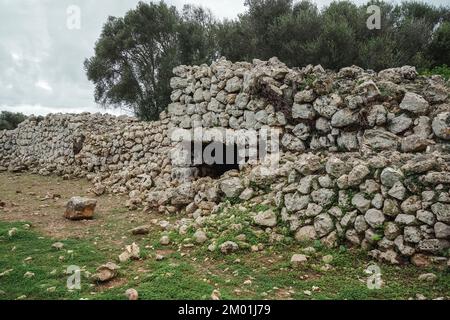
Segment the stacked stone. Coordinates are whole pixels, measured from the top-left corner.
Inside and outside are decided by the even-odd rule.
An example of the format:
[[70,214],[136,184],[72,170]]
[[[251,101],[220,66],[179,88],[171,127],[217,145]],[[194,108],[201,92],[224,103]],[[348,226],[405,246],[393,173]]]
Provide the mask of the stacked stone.
[[[284,240],[279,232],[288,227],[293,237],[300,243],[319,241],[332,248],[343,244],[365,248],[375,258],[395,264],[411,261],[417,265],[430,258],[446,261],[446,252],[450,247],[450,154],[433,153],[420,155],[395,151],[384,151],[376,155],[366,155],[358,153],[310,153],[298,154],[286,153],[282,155],[280,167],[270,173],[261,170],[263,166],[249,166],[240,171],[230,171],[220,179],[203,178],[163,191],[149,193],[149,206],[158,207],[160,212],[174,213],[184,209],[185,214],[179,222],[180,234],[189,228],[200,229],[206,224],[223,224],[220,208],[227,207],[228,200],[241,203],[236,206],[250,212],[254,225],[269,233],[271,239]],[[251,213],[260,204],[270,207],[266,212]]]
[[[252,94],[253,82],[257,77],[264,76],[268,79],[279,79],[289,72],[288,68],[280,63],[275,58],[268,62],[256,61],[256,67],[249,63],[239,62],[234,64],[224,59],[215,62],[210,66],[205,65],[199,66],[181,66],[174,69],[175,77],[171,79],[171,86],[173,90],[171,97],[172,102],[168,107],[168,114],[173,125],[187,129],[198,127],[210,128],[215,127],[231,128],[236,130],[241,129],[259,129],[264,126],[283,126],[287,123],[284,114],[275,110],[274,106],[270,105],[262,98]],[[273,64],[280,64],[279,70],[272,67]]]
[[286,162],[284,166],[288,175],[286,181],[273,186],[276,191],[277,205],[282,208],[281,213],[282,220],[288,223],[297,240],[304,241],[320,239],[326,245],[335,246],[343,240],[353,245],[376,249],[372,253],[378,257],[394,263],[400,262],[402,257],[411,257],[417,253],[442,254],[450,247],[450,175],[449,171],[450,155],[441,155],[437,154],[416,156],[398,153],[389,153],[367,158],[362,158],[356,155],[330,155],[323,157],[313,154],[304,154],[293,162]]
[[16,129],[11,131],[2,131],[0,135],[0,169],[15,172],[26,170],[44,175],[52,174],[82,177],[86,177],[95,183],[95,190],[99,195],[105,191],[127,193],[134,191],[135,199],[138,192],[152,188],[155,179],[161,186],[170,181],[171,170],[170,159],[167,154],[171,144],[167,134],[168,119],[154,122],[140,122],[130,117],[83,113],[78,115],[70,114],[54,114],[43,117],[30,117]]
[[282,143],[288,151],[320,150],[339,151],[359,150],[366,144],[377,150],[400,150],[404,152],[421,152],[429,148],[441,148],[441,142],[450,140],[449,124],[450,108],[448,101],[449,88],[441,77],[424,78],[418,76],[415,68],[406,66],[382,71],[378,74],[355,66],[341,69],[338,73],[327,72],[320,66],[310,66],[300,69],[290,69],[274,57],[267,62],[256,60],[252,63],[235,63],[222,59],[209,66],[181,66],[174,69],[175,76],[170,83],[174,90],[171,96],[172,102],[167,109],[172,125],[188,129],[194,127],[219,127],[237,129],[259,129],[265,126],[282,126],[285,130]]
[[154,122],[143,122],[121,123],[110,128],[109,132],[102,134],[89,136],[81,153],[75,157],[82,171],[91,173],[86,176],[94,182],[96,193],[101,193],[105,190],[115,193],[129,193],[131,201],[136,205],[141,204],[145,196],[145,192],[156,185],[160,188],[169,187],[171,178],[171,166],[169,154],[172,146],[167,134],[167,121],[158,121]]

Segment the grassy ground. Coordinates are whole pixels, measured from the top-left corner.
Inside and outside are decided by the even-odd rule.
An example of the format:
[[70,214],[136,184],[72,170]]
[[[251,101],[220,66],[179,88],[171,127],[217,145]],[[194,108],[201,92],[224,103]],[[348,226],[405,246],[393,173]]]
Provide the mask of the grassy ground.
[[[364,252],[343,248],[331,250],[316,245],[316,252],[303,267],[294,269],[289,265],[292,254],[301,252],[301,246],[294,244],[267,246],[264,251],[254,253],[243,251],[227,256],[217,253],[208,252],[205,246],[188,247],[175,244],[163,247],[159,243],[161,229],[153,223],[150,234],[145,236],[132,236],[129,230],[140,225],[149,224],[154,219],[171,221],[178,218],[138,212],[128,212],[123,206],[125,198],[118,196],[103,196],[98,198],[98,212],[95,220],[88,222],[73,222],[62,219],[65,201],[73,195],[89,195],[89,184],[85,181],[64,181],[58,178],[23,175],[0,174],[0,200],[7,204],[0,212],[0,299],[125,299],[124,292],[129,288],[135,288],[139,293],[141,299],[209,299],[214,289],[218,289],[224,299],[408,299],[420,294],[428,298],[450,298],[450,273],[444,268],[437,266],[423,270],[413,267],[380,265],[383,283],[381,290],[368,290],[366,283],[368,276],[365,271],[371,263]],[[119,277],[104,285],[98,285],[91,282],[89,276],[100,265],[110,261],[116,261],[124,246],[135,242],[140,246],[142,259],[121,264]],[[67,277],[66,270],[69,265],[76,265],[82,268],[81,290],[69,291],[66,286]],[[429,272],[435,273],[439,279],[433,283],[418,281],[418,275]],[[323,270],[323,256],[331,254],[334,258],[328,271]],[[47,193],[58,193],[62,199],[42,200]],[[51,247],[56,240],[65,244],[61,251]],[[160,262],[155,260],[156,254],[163,254],[166,258]],[[11,237],[7,233],[14,227],[18,232]],[[34,278],[23,277],[28,272],[34,273]]]

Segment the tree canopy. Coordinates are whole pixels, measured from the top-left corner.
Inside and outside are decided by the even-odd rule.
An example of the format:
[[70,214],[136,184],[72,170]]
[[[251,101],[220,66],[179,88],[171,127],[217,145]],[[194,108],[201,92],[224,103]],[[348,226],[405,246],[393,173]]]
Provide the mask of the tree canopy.
[[24,114],[20,113],[15,113],[7,111],[1,111],[0,116],[0,130],[12,130],[16,128],[21,122],[25,121],[27,117]]

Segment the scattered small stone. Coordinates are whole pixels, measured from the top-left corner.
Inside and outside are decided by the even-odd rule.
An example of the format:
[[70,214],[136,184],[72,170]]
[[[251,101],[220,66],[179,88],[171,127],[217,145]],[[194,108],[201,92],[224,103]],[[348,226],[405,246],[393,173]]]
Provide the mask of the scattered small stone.
[[0,274],[0,278],[8,275],[13,271],[15,270],[13,269],[9,269],[1,273]]
[[215,289],[215,291],[214,289],[211,295],[211,299],[217,301],[221,299],[221,294],[219,290]]
[[120,268],[115,264],[111,262],[108,262],[108,263],[97,268],[97,273],[92,276],[92,279],[96,282],[107,282],[111,280],[117,276],[118,271]]
[[8,235],[10,238],[15,236],[18,232],[18,229],[14,227],[15,228],[13,228],[8,231]]
[[303,291],[304,294],[308,296],[311,296],[312,294],[313,293],[309,290],[307,290]]
[[431,264],[429,257],[423,254],[416,254],[411,257],[411,263],[415,266],[421,268],[425,268],[430,266]]
[[303,265],[307,262],[308,258],[306,255],[300,254],[294,254],[291,259],[291,263],[292,267],[298,267]]
[[160,244],[165,246],[170,244],[170,240],[169,236],[166,235],[161,237],[159,243],[160,241]]
[[331,255],[327,255],[323,257],[322,260],[324,263],[329,264],[333,261],[333,256]]
[[437,276],[435,274],[431,273],[427,273],[425,274],[421,274],[418,278],[419,281],[430,282],[435,282],[437,280]]
[[201,244],[207,241],[208,238],[205,232],[201,230],[197,230],[194,235],[194,238],[197,243]]
[[308,247],[301,249],[301,252],[308,255],[314,255],[316,253],[316,249],[313,247]]
[[326,272],[333,269],[333,268],[330,264],[326,264],[322,266],[321,266],[320,270],[324,272]]
[[239,247],[236,243],[231,241],[228,241],[220,245],[220,251],[225,254],[228,254],[236,251],[240,248]]
[[138,300],[139,296],[137,291],[136,290],[131,288],[131,289],[126,290],[125,295],[127,296],[128,300],[134,301]]
[[259,226],[268,227],[275,227],[277,224],[277,219],[276,215],[273,210],[266,210],[268,211],[258,213],[254,218],[254,223]]
[[35,275],[33,272],[28,271],[24,274],[24,278],[30,279],[36,276]]
[[119,255],[119,260],[122,264],[123,263],[131,259],[136,260],[140,259],[140,250],[139,246],[135,243],[131,244],[133,245],[129,245],[125,247],[125,251],[123,252]]
[[50,287],[45,290],[48,292],[55,292],[56,291],[56,287]]
[[106,187],[102,184],[99,183],[95,185],[92,190],[93,192],[96,196],[100,196],[104,194],[106,190]]
[[157,260],[155,261],[161,261],[165,259],[165,256],[160,254],[157,254],[155,259]]
[[131,230],[131,233],[134,235],[145,235],[149,234],[150,230],[150,227],[148,226],[139,226],[141,227],[137,227]]
[[416,299],[419,300],[427,300],[427,299],[423,294],[417,293],[416,295]]
[[60,242],[57,242],[52,244],[52,248],[56,249],[57,250],[62,250],[64,246],[64,244]]

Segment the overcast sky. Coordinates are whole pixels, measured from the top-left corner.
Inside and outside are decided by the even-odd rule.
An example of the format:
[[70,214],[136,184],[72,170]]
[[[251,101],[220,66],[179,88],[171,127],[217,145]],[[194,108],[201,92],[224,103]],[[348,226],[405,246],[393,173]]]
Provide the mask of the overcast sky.
[[[115,114],[124,113],[119,110],[105,110],[95,105],[93,97],[93,85],[87,80],[83,67],[84,59],[93,55],[93,47],[100,34],[102,26],[108,16],[123,16],[126,11],[135,7],[139,0],[0,0],[0,109],[21,112],[28,114],[45,114],[53,112],[107,112]],[[233,18],[245,11],[244,0],[166,0],[166,2],[181,8],[184,3],[193,3],[210,8],[217,18]],[[68,10],[73,5],[80,7],[81,21],[80,29],[69,30],[67,26]],[[426,2],[436,4],[448,4],[449,0],[430,0]],[[332,0],[316,0],[319,7],[328,4]],[[364,3],[366,0],[353,0],[358,3]]]

